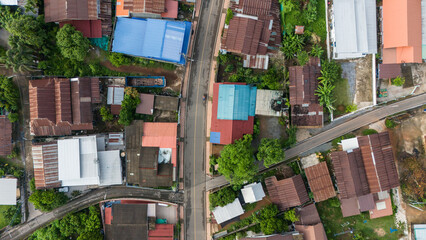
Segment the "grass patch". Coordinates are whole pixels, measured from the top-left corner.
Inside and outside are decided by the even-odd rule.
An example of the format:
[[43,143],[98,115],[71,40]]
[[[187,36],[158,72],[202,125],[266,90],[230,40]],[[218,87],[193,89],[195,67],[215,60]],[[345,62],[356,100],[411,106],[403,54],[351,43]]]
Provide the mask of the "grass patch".
[[[363,213],[360,215],[343,218],[340,207],[332,204],[335,200],[334,198],[323,202],[317,203],[317,208],[326,232],[328,239],[353,239],[352,235],[349,233],[337,236],[334,234],[342,233],[346,231],[353,230],[353,234],[361,238],[356,239],[378,239],[397,240],[403,232],[401,229],[390,234],[390,228],[397,229],[395,222],[394,216],[389,216],[376,219],[370,219],[368,212]],[[374,231],[383,229],[385,234],[381,237]]]
[[349,84],[347,79],[339,79],[334,82],[335,88],[333,92],[333,95],[336,100],[334,104],[335,108],[336,107],[341,105],[346,106],[352,103],[351,102],[349,96]]
[[[9,223],[10,225],[12,220],[14,215],[15,215],[16,211],[19,211],[14,220],[14,223],[12,223],[12,226],[17,224],[20,223],[21,219],[20,210],[17,209],[17,206],[13,205],[0,205],[0,229],[9,225]],[[8,214],[5,212],[9,211],[9,213]]]
[[368,135],[377,134],[378,132],[374,129],[366,129],[362,131],[362,135],[367,136]]
[[9,224],[9,222],[5,219],[4,212],[5,211],[10,208],[10,206],[2,205],[0,205],[0,229],[1,229]]

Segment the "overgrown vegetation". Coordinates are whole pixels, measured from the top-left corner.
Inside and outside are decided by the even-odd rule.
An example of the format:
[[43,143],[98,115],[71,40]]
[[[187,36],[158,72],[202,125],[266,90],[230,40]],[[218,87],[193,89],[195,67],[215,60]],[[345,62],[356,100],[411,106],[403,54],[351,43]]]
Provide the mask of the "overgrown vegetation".
[[62,28],[60,28],[56,35],[57,43],[59,49],[63,56],[72,60],[80,61],[84,61],[88,54],[89,48],[89,40],[83,36],[83,35],[80,31],[76,30],[73,26],[69,24],[65,24]]
[[290,127],[286,129],[286,132],[288,137],[284,142],[283,144],[285,148],[288,148],[293,146],[297,141],[296,135],[297,131],[297,127],[295,126],[290,126]]
[[425,202],[426,198],[426,174],[425,176],[426,169],[423,163],[425,159],[423,157],[410,156],[403,158],[401,162],[403,167],[400,176],[401,188],[404,196],[409,199],[413,201],[420,202]]
[[237,198],[238,194],[230,187],[225,187],[227,188],[220,189],[220,190],[210,194],[209,196],[210,206],[209,206],[211,211],[212,210],[216,207],[218,206],[222,207],[233,202]]
[[101,240],[103,239],[100,209],[96,206],[92,206],[79,212],[69,214],[62,219],[56,220],[48,226],[38,230],[31,235],[30,240],[43,239],[53,240],[56,239],[96,240]]
[[9,112],[8,117],[11,122],[16,122],[19,118],[18,111],[20,108],[20,96],[18,87],[14,84],[13,80],[5,76],[0,75],[0,108],[4,109]]
[[260,121],[259,119],[255,117],[254,119],[253,132],[253,137],[256,138],[260,133]]
[[345,110],[347,114],[348,113],[355,112],[357,109],[357,105],[355,104],[349,104],[351,105],[347,105]]
[[0,178],[1,178],[7,175],[12,175],[18,179],[22,177],[24,172],[23,168],[20,167],[10,163],[4,159],[1,159],[0,157]]
[[335,82],[341,79],[341,75],[342,71],[341,66],[333,60],[331,61],[322,61],[322,66],[321,75],[318,79],[320,82],[315,94],[318,98],[321,105],[325,106],[331,114],[335,109],[334,104],[336,100],[334,97]]
[[225,24],[228,25],[229,25],[230,21],[233,17],[234,15],[231,9],[229,8],[228,7],[226,16],[225,20]]
[[400,76],[397,76],[397,77],[391,80],[392,84],[392,85],[399,86],[403,86],[405,82],[405,78]]
[[19,203],[18,205],[4,205],[0,206],[0,229],[1,229],[6,226],[11,225],[9,226],[14,226],[20,223],[21,223],[21,211]]
[[29,198],[28,200],[32,203],[33,203],[35,208],[40,210],[46,212],[50,211],[64,204],[68,201],[68,197],[63,193],[61,192],[57,192],[57,191],[53,189],[45,190],[37,190],[35,186],[35,179],[33,178],[30,182],[30,186],[32,193]]
[[276,163],[280,162],[284,160],[285,154],[279,139],[275,139],[263,138],[264,139],[261,139],[260,147],[259,145],[257,156],[258,160],[263,160],[264,166],[267,167]]
[[394,120],[390,119],[386,119],[385,121],[385,125],[388,129],[392,129],[396,127],[397,125],[397,124]]
[[110,111],[108,107],[103,106],[102,108],[101,106],[100,112],[101,118],[102,116],[102,121],[107,122],[107,121],[111,121],[113,120],[113,116]]
[[365,136],[379,133],[374,129],[366,129],[362,131],[362,135]]
[[138,91],[135,88],[131,87],[126,87],[125,89],[125,93],[124,98],[122,102],[121,109],[119,116],[119,118],[118,123],[126,126],[130,125],[133,120],[134,120],[135,116],[136,107],[140,104],[140,99]]
[[334,148],[338,148],[339,144],[340,142],[341,144],[341,141],[345,139],[353,138],[356,136],[353,134],[349,133],[332,140],[332,145]]

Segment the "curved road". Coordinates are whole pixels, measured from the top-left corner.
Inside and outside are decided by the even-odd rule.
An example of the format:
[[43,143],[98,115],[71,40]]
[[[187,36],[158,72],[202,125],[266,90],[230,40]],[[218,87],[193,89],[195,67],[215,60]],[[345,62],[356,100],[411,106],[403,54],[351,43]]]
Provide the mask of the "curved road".
[[130,198],[147,199],[155,201],[170,202],[170,203],[181,204],[183,203],[183,194],[167,190],[149,189],[134,188],[121,186],[116,187],[111,187],[94,190],[50,212],[45,213],[23,224],[21,224],[5,232],[0,235],[0,240],[23,239],[39,228],[44,226],[56,219],[63,218],[66,214],[86,208],[103,200],[119,198]]
[[[426,104],[426,94],[421,94],[392,104],[381,107],[379,106],[375,109],[365,113],[366,114],[361,115],[337,125],[330,129],[319,133],[316,135],[298,143],[293,147],[285,151],[285,160],[289,160],[295,157],[332,140],[338,137],[384,118],[391,115],[407,110],[422,106],[422,105]],[[219,187],[228,185],[230,183],[222,176],[210,180],[206,184],[206,190],[209,191]],[[286,163],[286,161],[270,166],[270,169],[280,164]]]

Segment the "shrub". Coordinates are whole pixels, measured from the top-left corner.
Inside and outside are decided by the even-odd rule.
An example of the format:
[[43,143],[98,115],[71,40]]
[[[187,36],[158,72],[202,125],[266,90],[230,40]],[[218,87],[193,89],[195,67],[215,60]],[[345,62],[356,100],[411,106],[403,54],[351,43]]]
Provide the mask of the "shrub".
[[321,58],[321,57],[324,52],[324,51],[321,46],[320,46],[316,44],[312,47],[312,51],[311,49],[310,54],[311,56]]
[[346,113],[355,112],[357,109],[357,105],[355,104],[350,104],[352,105],[347,105],[345,111]]
[[234,71],[234,65],[230,64],[228,65],[227,65],[224,71],[228,73]]
[[225,21],[226,26],[227,25],[229,25],[230,21],[233,17],[234,15],[231,9],[229,8],[228,7]]
[[282,45],[281,50],[284,54],[286,59],[293,59],[296,53],[302,51],[303,47],[305,44],[304,37],[301,35],[297,35],[291,32],[285,35],[283,41]]
[[393,79],[392,80],[392,85],[397,86],[403,86],[405,82],[405,78],[403,77],[397,76],[399,77],[397,77]]
[[122,66],[123,65],[130,65],[131,63],[131,59],[123,54],[114,52],[110,52],[108,56],[108,60],[110,61],[113,66],[118,67]]
[[356,136],[353,134],[348,133],[350,134],[346,134],[333,140],[332,141],[332,146],[335,148],[337,148],[340,142],[345,139],[353,138]]
[[386,119],[385,122],[385,126],[390,129],[392,129],[396,127],[398,125],[391,119]]
[[299,221],[299,217],[297,216],[296,215],[295,209],[290,209],[292,210],[289,210],[285,212],[284,213],[284,219],[288,221],[293,222]]
[[102,118],[102,121],[106,122],[109,121],[113,120],[113,116],[110,111],[107,107],[103,106],[100,110],[100,114]]
[[297,58],[300,66],[302,66],[306,65],[309,61],[309,56],[307,52],[305,51],[301,51],[297,54]]
[[258,149],[257,158],[264,161],[264,166],[267,167],[276,163],[280,162],[284,160],[285,154],[280,144],[280,140],[278,139],[273,139],[263,138]]
[[125,93],[124,98],[122,102],[122,107],[119,115],[119,119],[118,123],[127,126],[131,124],[135,117],[135,114],[136,108],[140,102],[139,94],[138,93],[136,89],[131,87],[126,87],[125,89]]
[[376,130],[372,129],[366,129],[362,131],[362,135],[367,136],[368,135],[377,134],[378,132]]
[[332,198],[328,200],[330,206],[334,208],[339,208],[341,204],[340,203],[340,202],[337,197],[333,198]]
[[287,140],[284,143],[284,147],[290,147],[294,145],[297,141],[296,135],[297,131],[297,127],[296,126],[292,126],[288,128],[287,127],[286,132],[288,136]]
[[52,189],[48,189],[50,190],[35,190],[31,196],[29,197],[29,201],[34,204],[35,208],[39,209],[42,211],[46,211],[44,212],[50,211],[64,204],[68,201],[68,198],[64,193],[58,192]]
[[13,123],[19,120],[19,114],[17,113],[9,113],[7,116],[10,122]]
[[226,187],[214,193],[212,193],[209,195],[210,207],[211,210],[218,206],[222,207],[227,205],[228,204],[233,202],[237,197],[237,193],[230,187]]
[[251,210],[255,209],[255,208],[257,204],[257,202],[253,202],[255,203],[245,204],[243,207],[246,212],[248,211],[252,211]]
[[256,118],[254,119],[253,132],[253,136],[256,137],[260,134],[260,122],[258,118]]

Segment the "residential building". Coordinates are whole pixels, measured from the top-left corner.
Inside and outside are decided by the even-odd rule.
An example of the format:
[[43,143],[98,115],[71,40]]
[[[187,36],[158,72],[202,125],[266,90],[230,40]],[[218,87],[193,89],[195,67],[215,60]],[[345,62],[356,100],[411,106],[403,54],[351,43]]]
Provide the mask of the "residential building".
[[336,194],[328,169],[326,161],[320,163],[304,169],[310,188],[313,193],[315,202],[320,202],[336,196]]
[[6,115],[0,115],[0,156],[6,156],[12,153],[13,146],[12,145],[12,124]]
[[274,52],[280,47],[281,41],[280,14],[279,3],[275,0],[266,0],[262,1],[252,0],[242,0],[238,1],[231,1],[231,5],[230,9],[235,13],[229,24],[225,26],[221,42],[221,47],[222,51],[235,53],[243,56],[243,66],[251,68],[268,69],[269,58],[268,53]]
[[327,240],[326,234],[322,223],[315,205],[314,203],[308,205],[301,208],[297,208],[296,212],[299,216],[299,221],[295,222],[295,230],[302,234],[304,240]]
[[244,200],[244,203],[248,204],[257,202],[262,200],[265,196],[265,194],[261,183],[260,182],[258,183],[252,183],[244,186],[241,190],[242,195]]
[[66,24],[74,26],[77,30],[81,31],[84,36],[90,38],[101,38],[103,35],[110,36],[112,32],[112,11],[111,0],[81,0],[77,1],[71,0],[44,0],[44,10],[45,22],[59,22],[61,28]]
[[236,140],[240,139],[246,134],[252,134],[254,121],[256,101],[256,87],[243,84],[215,83],[213,87],[212,119],[210,139],[210,142],[216,144],[231,144]]
[[182,65],[186,63],[186,56],[188,49],[189,39],[191,32],[191,22],[177,21],[172,21],[157,19],[122,18],[121,18],[117,18],[112,47],[112,51],[135,56],[156,60],[174,63]]
[[0,198],[0,205],[16,205],[17,193],[17,179],[15,178],[0,178],[0,187],[1,191]]
[[119,115],[120,114],[122,101],[124,100],[124,87],[122,86],[117,86],[113,85],[115,86],[108,86],[107,99],[107,104],[110,105],[111,105],[111,114],[115,115]]
[[290,95],[289,99],[291,107],[291,124],[301,128],[312,128],[323,127],[323,109],[318,100],[318,96],[315,95],[315,92],[318,87],[318,79],[321,75],[320,58],[311,58],[308,64],[304,66],[293,66],[289,67],[289,77],[290,83],[289,87]]
[[344,217],[349,216],[356,215],[364,211],[370,211],[370,216],[372,219],[376,215],[381,215],[388,206],[385,202],[389,197],[388,191],[399,186],[399,180],[388,131],[383,133],[342,140],[342,147],[343,151],[333,152],[331,155],[338,188],[342,211]]
[[72,131],[83,130],[89,130],[93,129],[93,117],[92,104],[100,103],[99,90],[99,78],[74,78],[70,79],[62,78],[46,78],[38,80],[29,80],[29,87],[30,117],[30,126],[31,134],[37,136],[56,136],[71,135]]
[[376,0],[341,0],[333,2],[332,20],[331,39],[333,46],[333,59],[346,59],[363,57],[368,54],[377,54],[377,35],[376,4]]
[[147,18],[170,18],[174,19],[177,18],[178,12],[178,1],[174,0],[117,0],[116,11],[116,17],[124,17]]
[[286,105],[286,100],[283,96],[283,91],[275,90],[274,90],[257,89],[256,98],[256,104],[255,115],[268,116],[275,116],[279,117],[282,113],[288,109]]
[[58,178],[58,148],[57,141],[46,143],[34,143],[32,146],[32,153],[34,172],[34,176],[36,189],[42,189],[57,188],[61,186],[61,182]]
[[276,176],[272,176],[265,179],[265,184],[270,197],[272,203],[276,204],[281,211],[287,210],[292,207],[299,206],[309,201],[309,197],[305,187],[304,182],[300,174],[292,177],[281,180],[277,180]]
[[379,79],[391,79],[395,78],[399,76],[402,77],[402,66],[403,65],[394,63],[395,64],[390,63],[388,64],[379,64]]
[[422,63],[422,6],[420,0],[384,0],[382,9],[383,39],[383,51],[382,55],[384,64],[413,63]]
[[216,222],[222,226],[223,227],[224,226],[231,221],[239,219],[238,217],[243,214],[244,214],[244,211],[238,198],[237,198],[233,201],[235,202],[230,203],[223,207],[217,206],[212,212],[215,218]]
[[141,93],[140,96],[141,103],[138,105],[136,109],[136,113],[141,114],[152,115],[154,111],[154,99],[155,95],[151,94],[145,94]]

